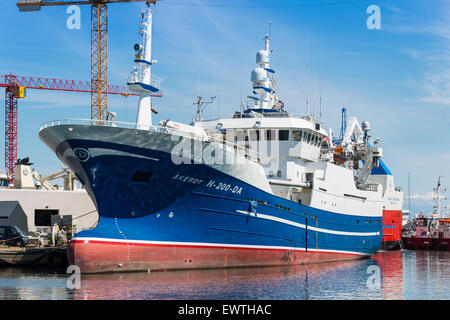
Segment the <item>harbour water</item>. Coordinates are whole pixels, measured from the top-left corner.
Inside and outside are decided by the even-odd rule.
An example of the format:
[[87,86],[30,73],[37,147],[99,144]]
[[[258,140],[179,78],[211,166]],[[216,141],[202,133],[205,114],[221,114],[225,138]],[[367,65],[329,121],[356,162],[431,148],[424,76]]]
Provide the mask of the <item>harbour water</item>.
[[23,269],[1,267],[0,272],[0,300],[13,300],[36,299],[46,300],[55,299],[61,300],[80,299],[121,300],[125,299],[140,300],[154,299],[213,300],[239,300],[244,299],[285,300],[317,300],[322,299],[357,300],[446,300],[450,299],[450,252],[422,251],[397,251],[393,252],[379,252],[371,258],[363,260],[302,266],[179,271],[140,273],[124,273],[81,275],[81,289],[68,289],[67,282],[69,275],[61,271]]

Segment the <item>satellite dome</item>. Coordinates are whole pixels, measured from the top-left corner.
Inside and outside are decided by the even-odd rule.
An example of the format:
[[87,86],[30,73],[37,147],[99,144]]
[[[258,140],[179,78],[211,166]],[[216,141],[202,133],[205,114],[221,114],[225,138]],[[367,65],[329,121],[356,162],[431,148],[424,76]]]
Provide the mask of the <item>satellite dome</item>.
[[256,63],[261,65],[262,64],[268,64],[269,62],[269,54],[268,52],[264,50],[259,50],[256,57]]
[[267,79],[267,71],[260,67],[256,67],[252,72],[251,77],[251,81],[256,82],[265,82]]
[[362,129],[365,133],[366,132],[370,131],[371,127],[370,129],[370,125],[369,121],[366,120],[362,122]]

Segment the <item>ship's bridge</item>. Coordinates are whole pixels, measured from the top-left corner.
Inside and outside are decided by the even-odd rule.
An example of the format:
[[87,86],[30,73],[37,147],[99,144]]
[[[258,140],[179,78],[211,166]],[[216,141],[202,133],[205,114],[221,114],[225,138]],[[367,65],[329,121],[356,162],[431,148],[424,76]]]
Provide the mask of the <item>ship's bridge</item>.
[[[237,114],[232,118],[223,118],[210,121],[201,121],[195,122],[195,126],[202,127],[208,134],[244,147],[258,153],[263,167],[268,178],[290,179],[291,174],[288,169],[294,164],[298,169],[303,168],[306,162],[317,162],[320,158],[323,138],[328,136],[321,123],[313,120],[312,118],[296,116],[290,113],[277,111],[269,112],[259,110],[249,109],[245,112]],[[296,170],[295,177],[302,173]]]

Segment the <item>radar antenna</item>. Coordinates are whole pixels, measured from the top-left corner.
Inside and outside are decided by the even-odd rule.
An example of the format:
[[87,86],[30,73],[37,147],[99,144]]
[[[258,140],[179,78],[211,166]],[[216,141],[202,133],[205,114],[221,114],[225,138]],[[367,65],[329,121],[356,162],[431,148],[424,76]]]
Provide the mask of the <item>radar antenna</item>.
[[202,101],[204,97],[200,96],[196,97],[198,98],[197,102],[192,103],[197,106],[195,119],[194,117],[193,121],[195,122],[196,121],[201,121],[203,120],[202,115],[207,105],[213,103],[216,98],[216,96],[210,97],[210,100],[206,101]]
[[445,216],[445,213],[444,213],[447,208],[447,207],[442,205],[442,201],[447,199],[443,196],[443,193],[447,190],[441,187],[441,180],[442,176],[438,177],[437,187],[433,189],[434,193],[434,199],[433,199],[436,203],[433,207],[434,211],[433,213],[436,217]]

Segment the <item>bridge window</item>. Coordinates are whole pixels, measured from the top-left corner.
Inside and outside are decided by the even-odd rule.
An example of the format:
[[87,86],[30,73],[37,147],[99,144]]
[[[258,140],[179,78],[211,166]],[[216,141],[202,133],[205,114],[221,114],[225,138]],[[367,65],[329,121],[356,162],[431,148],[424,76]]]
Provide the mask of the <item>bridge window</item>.
[[236,141],[246,141],[246,132],[243,130],[236,130]]
[[268,141],[272,140],[276,140],[276,130],[266,130],[266,140]]
[[252,141],[260,141],[260,131],[258,130],[250,130],[249,132],[251,142]]
[[279,133],[279,140],[281,141],[285,141],[289,140],[289,130],[280,130]]
[[314,147],[315,146],[317,141],[317,137],[315,134],[314,136],[313,134],[311,143]]
[[300,141],[302,140],[302,136],[303,132],[300,130],[293,130],[292,133],[292,141]]

